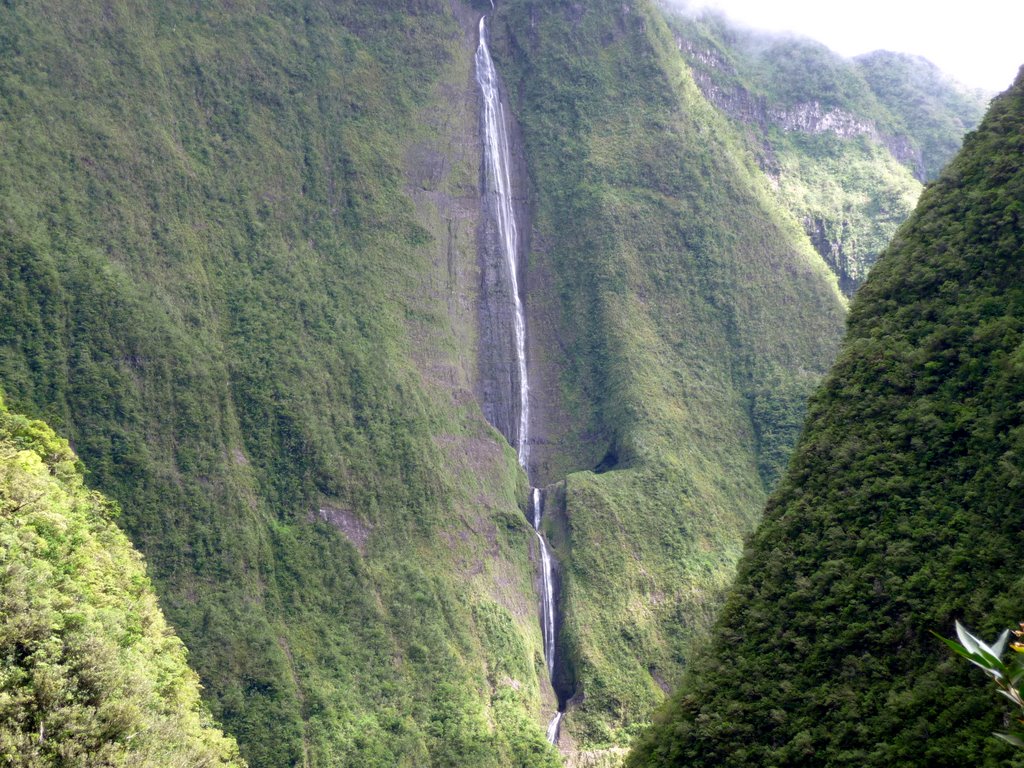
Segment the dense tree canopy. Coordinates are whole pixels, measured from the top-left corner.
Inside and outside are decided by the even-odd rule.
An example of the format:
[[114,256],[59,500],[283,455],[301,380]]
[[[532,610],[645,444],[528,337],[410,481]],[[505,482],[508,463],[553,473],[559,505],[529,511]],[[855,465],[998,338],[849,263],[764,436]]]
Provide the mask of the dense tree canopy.
[[67,444],[46,425],[9,412],[0,399],[0,763],[17,768],[41,768],[45,766],[136,766],[144,768],[242,767],[236,744],[213,727],[206,706],[200,702],[198,678],[186,664],[184,647],[165,622],[140,556],[113,522],[118,507],[83,484],[82,468]]

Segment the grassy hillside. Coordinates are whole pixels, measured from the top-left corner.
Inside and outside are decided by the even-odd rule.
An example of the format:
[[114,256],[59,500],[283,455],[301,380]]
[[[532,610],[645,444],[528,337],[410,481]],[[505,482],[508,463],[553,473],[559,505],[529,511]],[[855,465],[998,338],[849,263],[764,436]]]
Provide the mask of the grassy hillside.
[[774,201],[767,184],[722,117],[701,96],[680,58],[662,18],[648,2],[571,4],[519,0],[499,5],[495,23],[495,57],[504,75],[521,128],[533,191],[534,228],[528,275],[528,314],[537,402],[534,431],[545,435],[532,452],[542,482],[566,481],[548,496],[548,529],[563,567],[562,692],[574,695],[563,732],[566,741],[585,751],[628,743],[681,674],[695,639],[703,635],[732,576],[734,561],[786,459],[803,412],[803,400],[832,359],[845,310],[834,280],[793,221]]
[[523,482],[512,452],[483,420],[472,396],[475,368],[477,113],[471,70],[476,28],[464,7],[439,0],[360,2],[73,3],[0,4],[0,380],[17,409],[46,419],[69,438],[90,469],[88,483],[124,505],[123,526],[146,556],[165,612],[188,646],[212,708],[252,766],[336,765],[537,766],[556,763],[542,731],[543,664],[528,549],[531,535],[519,508]]
[[773,182],[780,201],[798,218],[814,245],[839,278],[842,289],[849,295],[861,284],[875,260],[913,208],[924,182],[933,179],[959,148],[963,134],[978,124],[987,99],[980,93],[967,92],[925,60],[881,51],[851,61],[808,39],[739,29],[718,13],[682,14],[664,6],[681,52],[693,69],[702,92],[740,127]]
[[994,101],[980,128],[966,138],[964,149],[923,198],[854,301],[843,351],[823,388],[813,398],[806,427],[789,469],[740,565],[737,584],[704,654],[695,662],[675,701],[629,761],[630,766],[1009,766],[1009,747],[989,735],[1001,725],[999,698],[929,633],[950,631],[955,618],[987,635],[1021,620],[1021,508],[1024,317],[1024,169],[1019,162],[1024,134],[1024,71],[1012,88]]
[[184,647],[165,622],[140,557],[114,522],[118,506],[83,485],[81,466],[66,442],[44,424],[10,413],[0,399],[0,761],[13,768],[65,765],[127,765],[151,768],[206,766],[242,766],[234,740],[223,736],[212,724],[207,708],[200,702],[198,679],[186,664]]

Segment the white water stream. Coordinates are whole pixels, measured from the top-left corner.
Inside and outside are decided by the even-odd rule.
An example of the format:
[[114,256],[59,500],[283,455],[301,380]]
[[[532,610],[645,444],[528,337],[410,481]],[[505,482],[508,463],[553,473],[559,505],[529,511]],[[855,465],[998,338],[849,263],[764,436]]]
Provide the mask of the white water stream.
[[[487,43],[487,16],[481,18],[479,26],[479,43],[475,58],[477,82],[481,89],[485,176],[485,194],[489,199],[489,208],[495,218],[513,300],[515,345],[519,380],[519,421],[515,439],[518,461],[525,471],[529,472],[529,388],[526,359],[526,335],[525,314],[518,283],[519,236],[512,192],[508,125],[501,100],[498,76]],[[554,563],[540,529],[542,510],[542,495],[539,488],[531,488],[532,523],[540,548],[542,565],[541,624],[545,656],[549,677],[553,679],[556,652],[555,629]],[[557,744],[563,712],[558,711],[548,725],[547,738],[550,743]]]
[[545,541],[540,531],[541,511],[541,490],[533,487],[532,492],[533,522],[534,530],[540,544],[542,563],[541,621],[543,636],[545,657],[547,662],[549,678],[553,678],[555,653],[555,605],[553,575],[553,564]]
[[481,17],[479,29],[479,43],[475,58],[477,79],[483,98],[484,156],[486,170],[485,193],[490,200],[490,207],[495,217],[509,278],[514,307],[514,329],[516,354],[519,378],[519,421],[515,441],[520,465],[527,469],[529,454],[528,434],[529,428],[529,387],[527,378],[525,315],[518,284],[519,235],[515,214],[511,181],[508,125],[500,97],[498,76],[487,45],[486,17]]

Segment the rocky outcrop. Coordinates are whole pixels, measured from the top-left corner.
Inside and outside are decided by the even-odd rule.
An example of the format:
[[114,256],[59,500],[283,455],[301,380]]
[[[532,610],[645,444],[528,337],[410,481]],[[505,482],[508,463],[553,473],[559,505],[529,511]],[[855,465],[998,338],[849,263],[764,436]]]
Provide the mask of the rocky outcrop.
[[[763,129],[767,127],[769,111],[765,97],[752,95],[746,88],[731,81],[738,75],[734,66],[723,58],[720,53],[709,46],[700,44],[676,34],[675,39],[677,47],[690,62],[692,74],[697,85],[708,100],[728,116],[743,123],[756,125]],[[730,81],[728,86],[718,84],[721,80]]]
[[801,222],[813,245],[839,279],[840,289],[849,296],[866,277],[874,258],[866,259],[858,252],[855,240],[851,240],[852,235],[849,221],[830,222],[818,217],[804,217]]
[[336,507],[328,505],[323,505],[309,512],[307,519],[311,522],[324,522],[339,530],[362,555],[366,554],[367,543],[373,528],[372,524],[360,519],[353,510]]
[[859,118],[850,112],[836,108],[823,106],[818,100],[795,104],[787,108],[776,108],[768,111],[768,122],[786,131],[796,131],[809,134],[829,133],[846,139],[858,136],[867,136],[878,142],[882,140],[873,122]]

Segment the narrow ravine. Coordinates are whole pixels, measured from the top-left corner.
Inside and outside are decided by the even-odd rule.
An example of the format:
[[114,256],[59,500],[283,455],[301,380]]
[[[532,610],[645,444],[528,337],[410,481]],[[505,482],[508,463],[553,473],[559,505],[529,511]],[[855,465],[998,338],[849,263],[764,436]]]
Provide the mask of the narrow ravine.
[[[516,448],[518,460],[529,478],[529,437],[530,421],[525,312],[519,285],[520,241],[513,194],[509,137],[509,126],[500,95],[500,83],[488,46],[487,15],[479,22],[479,42],[475,58],[476,79],[481,91],[484,157],[483,192],[486,202],[485,209],[493,218],[496,226],[512,299],[514,342],[518,380],[512,383],[514,395],[518,395],[518,419],[514,434],[505,435]],[[557,610],[555,588],[555,563],[540,528],[543,510],[543,492],[531,485],[531,520],[541,553],[541,573],[540,620],[549,679],[554,683]],[[549,743],[557,744],[564,711],[560,701],[559,707],[546,729]]]

